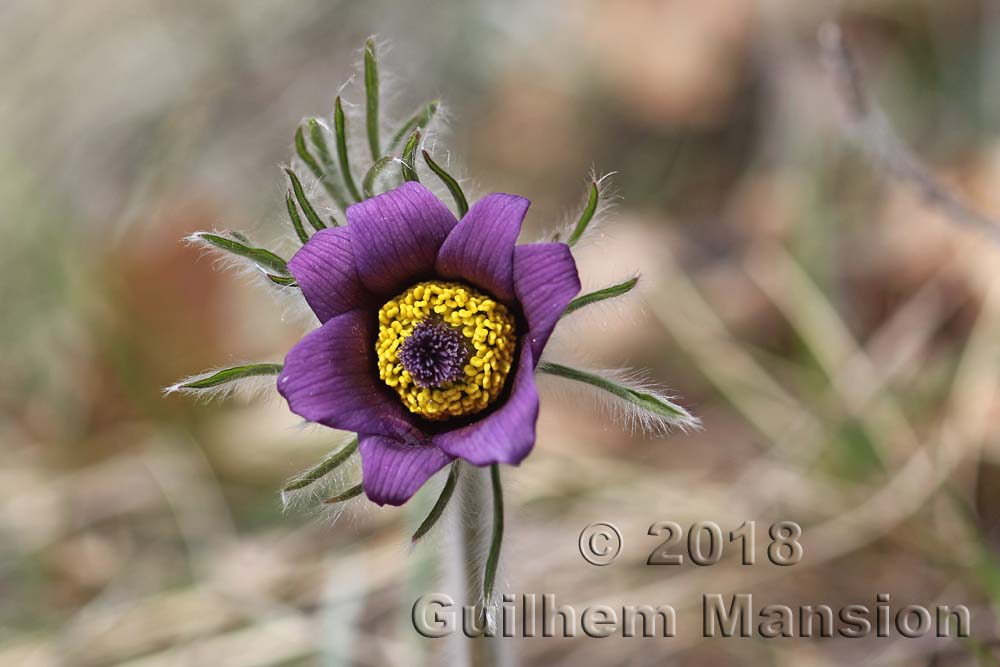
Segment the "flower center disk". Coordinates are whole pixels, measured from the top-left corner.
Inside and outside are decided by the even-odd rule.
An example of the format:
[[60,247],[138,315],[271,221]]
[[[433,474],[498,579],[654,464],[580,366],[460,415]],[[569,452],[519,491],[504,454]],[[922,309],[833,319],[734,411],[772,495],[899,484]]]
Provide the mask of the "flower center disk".
[[438,281],[418,283],[383,305],[378,314],[379,326],[376,349],[380,379],[397,392],[407,409],[428,419],[436,421],[475,413],[483,410],[499,397],[513,363],[516,342],[515,321],[509,310],[489,296],[459,283]]

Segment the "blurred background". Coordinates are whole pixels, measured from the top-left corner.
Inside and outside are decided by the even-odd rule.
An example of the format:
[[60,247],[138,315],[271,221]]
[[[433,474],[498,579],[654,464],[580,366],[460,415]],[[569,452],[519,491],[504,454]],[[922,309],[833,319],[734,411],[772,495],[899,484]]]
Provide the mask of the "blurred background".
[[[0,19],[0,665],[431,665],[445,662],[443,643],[417,639],[408,619],[414,598],[441,585],[425,573],[440,564],[439,542],[404,548],[419,513],[355,505],[336,521],[308,507],[284,512],[278,491],[284,480],[315,462],[338,442],[331,432],[302,431],[281,400],[200,402],[161,391],[183,375],[247,360],[279,361],[304,330],[261,285],[244,281],[180,240],[194,230],[229,227],[273,239],[284,230],[282,163],[290,159],[292,134],[304,116],[325,116],[370,33],[383,40],[388,109],[401,119],[427,99],[444,98],[453,130],[440,140],[459,160],[472,192],[512,191],[532,199],[528,236],[541,236],[579,208],[589,170],[617,171],[618,208],[579,257],[585,287],[601,287],[641,271],[643,294],[592,319],[568,318],[562,338],[597,365],[646,368],[704,420],[704,431],[655,437],[630,433],[546,381],[537,449],[519,469],[504,469],[508,509],[503,590],[552,593],[568,604],[672,604],[679,612],[677,639],[534,639],[509,642],[510,659],[531,665],[992,665],[1000,589],[1000,449],[996,395],[1000,357],[1000,250],[982,235],[959,228],[864,158],[845,136],[840,105],[817,52],[817,28],[831,18],[842,23],[871,87],[900,135],[939,178],[977,208],[1000,217],[1000,6],[990,0],[892,1],[707,0],[347,2],[96,0],[4,0]],[[875,593],[891,593],[893,605],[966,604],[972,611],[972,639],[701,639],[701,595],[750,591],[761,604],[875,604]],[[647,567],[650,523],[716,521],[725,530],[786,519],[803,525],[805,558],[794,567],[741,566],[734,548],[715,566]],[[625,535],[624,553],[611,567],[594,568],[576,551],[579,531],[593,521],[613,521]]]

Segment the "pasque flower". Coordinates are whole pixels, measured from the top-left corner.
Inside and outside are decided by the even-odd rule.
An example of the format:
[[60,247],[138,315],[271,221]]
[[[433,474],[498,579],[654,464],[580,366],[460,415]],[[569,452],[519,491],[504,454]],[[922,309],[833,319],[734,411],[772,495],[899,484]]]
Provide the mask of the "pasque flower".
[[439,199],[417,182],[408,182],[397,188],[347,208],[347,226],[319,230],[288,262],[288,268],[321,325],[290,349],[277,383],[291,410],[309,421],[358,433],[364,492],[375,503],[397,505],[407,501],[428,478],[457,457],[478,466],[519,463],[534,447],[539,401],[533,374],[557,320],[581,287],[569,246],[559,242],[516,245],[529,200],[509,194],[491,194],[479,200],[459,221]]
[[[540,244],[516,245],[529,200],[509,194],[490,194],[470,206],[459,182],[433,158],[425,142],[440,120],[438,101],[429,102],[396,128],[383,127],[375,44],[368,41],[363,59],[364,110],[336,99],[331,117],[306,119],[295,132],[295,161],[284,170],[288,180],[286,210],[299,247],[290,260],[238,232],[198,232],[189,239],[246,268],[287,304],[306,305],[319,324],[290,349],[284,363],[253,363],[220,369],[181,380],[166,390],[210,396],[245,388],[278,390],[293,412],[311,422],[356,435],[283,486],[282,498],[322,497],[325,505],[338,505],[363,493],[377,504],[402,505],[439,469],[450,468],[437,500],[411,538],[419,541],[441,518],[453,495],[461,496],[468,512],[484,512],[485,504],[474,494],[479,472],[461,473],[467,494],[455,494],[463,461],[489,469],[493,528],[483,569],[482,602],[491,603],[504,528],[501,464],[518,464],[533,450],[539,407],[535,373],[551,375],[589,392],[612,416],[652,431],[697,426],[696,418],[633,372],[586,370],[541,358],[558,320],[599,302],[623,297],[637,285],[638,275],[579,296],[580,282],[571,248],[585,236],[607,201],[603,178],[592,178],[584,206],[571,224]],[[457,216],[420,181],[439,182],[450,193]],[[366,125],[367,147],[349,141],[348,123]],[[357,185],[355,164],[369,163]],[[360,454],[361,481],[353,464]]]

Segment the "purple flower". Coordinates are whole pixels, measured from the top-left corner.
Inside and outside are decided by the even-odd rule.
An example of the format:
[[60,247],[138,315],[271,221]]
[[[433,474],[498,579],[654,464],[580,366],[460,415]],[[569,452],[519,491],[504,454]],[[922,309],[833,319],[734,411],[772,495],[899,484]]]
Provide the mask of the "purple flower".
[[477,202],[460,222],[435,195],[414,181],[348,208],[348,225],[316,232],[287,265],[321,324],[290,350],[277,384],[292,411],[312,422],[358,433],[365,495],[378,504],[400,505],[410,498],[433,474],[458,457],[480,467],[495,463],[517,464],[533,449],[539,402],[533,373],[555,324],[581,286],[569,247],[561,242],[515,246],[529,201],[509,194],[492,194]]

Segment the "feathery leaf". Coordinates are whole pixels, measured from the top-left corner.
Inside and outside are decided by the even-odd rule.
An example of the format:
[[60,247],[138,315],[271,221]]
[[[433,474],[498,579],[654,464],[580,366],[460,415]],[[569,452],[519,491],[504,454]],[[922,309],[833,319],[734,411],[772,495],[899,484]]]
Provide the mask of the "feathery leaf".
[[295,202],[292,194],[292,190],[288,189],[286,196],[286,207],[288,215],[296,234],[300,241],[304,244],[308,241],[309,237],[305,230]]
[[640,277],[636,276],[621,283],[594,291],[576,298],[569,303],[562,315],[563,317],[579,309],[594,303],[618,297],[628,293],[637,285],[639,278]]
[[335,204],[339,207],[341,211],[345,211],[349,204],[346,196],[337,183],[335,178],[337,169],[327,143],[323,125],[315,118],[311,118],[308,122],[311,141],[316,147],[321,165],[317,165],[308,150],[303,139],[300,139],[301,130],[296,136],[296,149],[298,154],[308,166]]
[[434,526],[445,510],[455,489],[460,469],[460,461],[456,460],[451,465],[448,477],[437,500],[427,516],[413,535],[411,539],[411,543],[415,543],[421,539]]
[[456,204],[459,219],[465,216],[469,208],[467,200],[458,182],[445,170],[434,161],[426,150],[422,150],[422,154],[428,166],[446,186],[450,192]]
[[377,160],[381,154],[379,131],[379,81],[377,64],[373,39],[369,39],[366,44],[364,56],[364,78],[366,98],[366,118],[368,139],[372,160]]
[[215,248],[252,261],[262,268],[270,270],[281,275],[288,275],[287,262],[271,251],[261,248],[253,247],[245,243],[212,233],[206,232],[197,232],[188,238],[195,242],[202,242]]
[[374,189],[375,182],[379,175],[390,165],[398,160],[391,156],[384,156],[375,162],[365,175],[362,185],[364,194],[366,198],[371,198],[375,196]]
[[433,118],[436,114],[440,105],[439,101],[435,100],[430,103],[419,111],[413,116],[396,132],[389,144],[387,152],[391,154],[402,144],[404,139],[415,129],[420,129],[427,128]]
[[[311,141],[316,147],[322,166],[321,171],[313,173],[319,178],[325,176],[327,171],[332,169],[334,165],[333,159],[328,147],[324,133],[323,128],[318,119],[312,117],[308,122]],[[301,142],[304,148],[304,141],[300,141],[298,134],[296,137],[296,144],[297,150]]]
[[351,196],[357,202],[361,201],[361,196],[352,175],[349,164],[346,121],[342,105],[342,99],[338,96],[335,101],[334,119],[338,158],[344,182]]
[[591,187],[587,202],[572,232],[567,241],[568,246],[573,246],[580,239],[592,220],[596,211],[599,202],[600,194],[598,183],[595,179],[591,184]]
[[337,493],[323,501],[324,504],[336,504],[355,497],[361,494],[363,490],[363,486],[360,483],[342,492]]
[[415,153],[420,141],[421,135],[420,130],[416,129],[404,147],[402,159],[402,176],[405,181],[419,181],[416,169],[415,158]]
[[299,287],[293,276],[278,276],[265,272],[265,275],[271,282],[284,287]]
[[613,396],[620,402],[618,415],[631,424],[637,424],[645,430],[663,430],[670,427],[677,427],[682,429],[695,428],[700,425],[699,420],[682,407],[673,402],[669,397],[644,382],[629,377],[621,373],[607,372],[600,373],[582,370],[555,363],[542,361],[536,369],[540,372],[586,384]]
[[249,379],[274,376],[280,373],[283,365],[268,363],[256,363],[232,367],[188,377],[164,389],[164,393],[168,394],[177,393],[205,394],[211,396],[221,393],[228,394],[244,381]]
[[304,213],[311,226],[317,231],[327,228],[327,226],[321,219],[312,205],[307,196],[300,180],[293,170],[285,168],[285,171],[290,181],[294,194],[299,206]]
[[307,487],[318,481],[348,460],[358,450],[358,439],[355,435],[347,445],[330,453],[315,466],[301,473],[292,479],[282,488],[282,492],[288,492],[297,490]]
[[[297,155],[298,155],[318,180],[323,178],[323,171],[316,159],[310,152],[306,143],[302,126],[300,125],[296,130],[294,140]],[[312,130],[312,123],[316,123],[318,130],[318,124],[313,118],[309,123]]]

